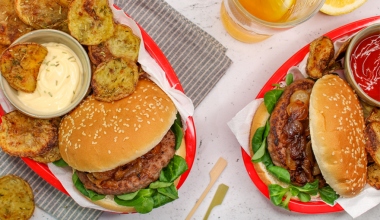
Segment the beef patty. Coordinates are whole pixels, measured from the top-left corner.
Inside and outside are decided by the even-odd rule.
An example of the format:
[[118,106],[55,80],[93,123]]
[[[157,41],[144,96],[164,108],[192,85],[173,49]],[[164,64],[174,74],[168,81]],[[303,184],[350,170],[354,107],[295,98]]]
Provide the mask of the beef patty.
[[94,191],[100,194],[109,195],[117,195],[134,192],[140,189],[146,188],[151,182],[156,181],[159,177],[161,170],[166,167],[175,154],[175,136],[173,132],[169,130],[160,143],[147,153],[144,155],[126,164],[105,172],[96,172],[92,173],[76,171],[79,178],[86,188]]
[[307,79],[303,79],[292,82],[293,83],[286,87],[282,95],[278,101],[270,117],[270,131],[267,138],[268,144],[268,150],[272,159],[273,163],[277,166],[283,167],[289,171],[291,178],[291,182],[296,185],[303,185],[309,182],[313,182],[320,173],[311,148],[309,124],[309,102],[311,90],[314,84],[314,81]]

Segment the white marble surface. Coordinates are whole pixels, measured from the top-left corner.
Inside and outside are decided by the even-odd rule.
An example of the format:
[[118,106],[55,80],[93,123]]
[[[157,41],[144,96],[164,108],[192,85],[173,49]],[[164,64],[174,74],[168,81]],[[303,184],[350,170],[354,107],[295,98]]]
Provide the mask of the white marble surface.
[[[317,37],[336,28],[351,22],[380,14],[380,0],[369,0],[360,8],[346,15],[332,17],[319,13],[314,17],[306,22],[292,29],[272,37],[261,43],[251,44],[240,43],[229,36],[225,31],[220,20],[219,12],[221,0],[165,0],[191,21],[210,34],[223,44],[228,49],[227,54],[234,62],[225,75],[195,111],[194,119],[197,133],[197,153],[192,170],[186,181],[179,191],[180,198],[174,202],[144,215],[136,214],[118,215],[107,213],[103,214],[100,219],[104,220],[135,219],[184,219],[206,187],[209,181],[209,172],[219,157],[224,157],[229,163],[194,215],[192,219],[203,219],[204,215],[219,184],[224,183],[230,187],[222,204],[214,208],[209,219],[337,219],[352,219],[349,215],[343,212],[319,215],[307,215],[289,212],[273,206],[256,188],[249,177],[244,167],[241,155],[240,146],[227,126],[227,122],[240,110],[254,98],[268,79],[282,64],[296,52]],[[380,219],[379,205],[356,219]],[[40,218],[38,212],[34,219],[49,219],[45,216]]]

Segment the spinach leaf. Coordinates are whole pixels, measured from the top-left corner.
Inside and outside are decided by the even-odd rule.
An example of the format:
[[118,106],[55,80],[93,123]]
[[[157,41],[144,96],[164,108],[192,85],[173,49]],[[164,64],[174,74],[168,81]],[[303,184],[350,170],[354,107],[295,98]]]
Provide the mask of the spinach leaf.
[[72,177],[72,180],[74,184],[74,185],[78,190],[80,192],[84,195],[89,198],[93,201],[101,200],[101,199],[105,198],[105,195],[103,195],[99,194],[94,191],[86,189],[83,184],[79,179],[75,171]]
[[283,92],[283,90],[279,89],[274,89],[269,91],[264,94],[264,102],[268,111],[269,114],[271,114],[278,100],[282,94]]
[[291,84],[293,81],[293,74],[287,74],[286,77],[285,81],[287,86]]
[[279,207],[283,200],[283,198],[289,191],[289,189],[288,188],[284,188],[281,186],[277,184],[271,184],[268,186],[270,199],[272,202],[274,204]]
[[152,197],[141,197],[143,198],[141,203],[134,206],[134,207],[138,213],[144,214],[148,213],[152,211],[154,207],[154,201]]
[[134,192],[125,194],[119,195],[117,197],[123,200],[130,200],[134,199],[137,195],[139,191]]
[[256,130],[251,142],[251,143],[252,150],[255,154],[261,146],[264,139],[265,139],[264,134],[265,130],[265,126],[264,126],[262,127],[261,127]]
[[178,150],[181,145],[184,135],[183,133],[181,119],[178,119],[178,113],[177,115],[177,119],[176,119],[171,127],[171,130],[174,132],[176,141],[175,149]]
[[262,142],[260,147],[259,148],[254,154],[251,160],[253,161],[251,162],[256,162],[256,163],[261,161],[260,159],[264,156],[266,149],[266,137]]
[[302,192],[298,192],[300,193],[296,196],[300,199],[300,201],[304,202],[308,202],[312,199],[311,198],[310,194],[309,194]]
[[181,157],[177,155],[174,155],[174,156],[166,167],[162,169],[161,173],[160,174],[159,180],[163,182],[172,182],[178,178],[181,174],[185,172],[188,168],[186,161]]
[[276,177],[281,181],[289,184],[290,182],[290,173],[284,168],[277,166],[269,166],[271,167],[267,167],[268,171]]
[[62,159],[53,162],[54,165],[60,167],[65,167],[69,165],[61,158]]
[[328,204],[333,205],[334,205],[335,201],[339,198],[339,196],[330,186],[326,186],[320,189],[319,188],[319,193],[322,200]]
[[163,188],[173,185],[173,183],[171,182],[164,182],[156,181],[152,183],[149,186],[149,188],[154,189]]
[[171,186],[157,189],[158,193],[166,196],[172,199],[173,200],[180,198],[178,196],[178,192],[173,183]]

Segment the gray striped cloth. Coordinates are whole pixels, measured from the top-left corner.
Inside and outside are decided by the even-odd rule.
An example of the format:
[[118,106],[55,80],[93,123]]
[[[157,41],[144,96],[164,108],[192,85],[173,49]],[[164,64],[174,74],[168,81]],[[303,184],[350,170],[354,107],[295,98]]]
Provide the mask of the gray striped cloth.
[[[186,95],[192,99],[196,107],[224,74],[232,61],[225,54],[225,49],[222,45],[209,35],[196,26],[176,11],[163,0],[116,0],[115,4],[121,8],[143,27],[143,28],[153,39],[158,45],[168,59],[177,75],[185,91]],[[78,205],[68,196],[56,189],[36,174],[19,158],[9,156],[0,150],[0,176],[8,174],[18,175],[30,183],[35,195],[35,199],[37,206],[58,219],[62,219],[69,220],[73,219],[78,220],[96,219],[101,215],[101,211],[91,209],[83,208]]]

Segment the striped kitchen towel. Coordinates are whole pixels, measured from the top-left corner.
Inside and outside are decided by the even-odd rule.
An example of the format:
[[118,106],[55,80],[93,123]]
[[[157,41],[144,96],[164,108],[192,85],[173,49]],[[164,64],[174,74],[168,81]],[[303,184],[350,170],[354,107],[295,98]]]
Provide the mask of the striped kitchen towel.
[[225,54],[226,49],[218,41],[191,22],[175,10],[163,0],[115,0],[115,4],[125,11],[129,15],[151,36],[163,52],[171,64],[179,79],[184,89],[185,94],[192,99],[195,107],[199,105],[203,99],[215,85],[224,74],[232,62]]

